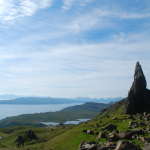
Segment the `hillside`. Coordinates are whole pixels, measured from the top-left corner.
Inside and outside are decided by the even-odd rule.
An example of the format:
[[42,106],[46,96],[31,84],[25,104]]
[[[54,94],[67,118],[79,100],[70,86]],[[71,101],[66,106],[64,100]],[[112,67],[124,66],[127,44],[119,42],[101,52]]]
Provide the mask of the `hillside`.
[[109,107],[112,103],[105,104],[103,103],[99,103],[87,102],[87,103],[80,105],[73,106],[65,108],[60,111],[53,112],[39,113],[31,114],[27,114],[11,117],[6,118],[1,120],[0,123],[0,128],[13,126],[18,125],[28,125],[35,126],[40,127],[38,126],[43,126],[43,124],[36,123],[39,122],[54,122],[63,123],[67,121],[73,121],[79,119],[88,118],[92,118],[99,114],[100,111],[105,108]]
[[[6,148],[9,150],[14,150],[16,146],[16,142],[17,137],[21,135],[24,139],[26,137],[26,133],[30,131],[31,130],[36,135],[36,139],[31,139],[27,138],[24,143],[24,147],[20,148],[23,150],[51,150],[49,149],[56,150],[78,150],[80,144],[80,146],[84,146],[84,142],[81,144],[81,141],[89,142],[88,145],[92,145],[89,143],[94,143],[93,147],[94,146],[96,146],[96,143],[102,147],[107,149],[109,148],[113,149],[116,148],[116,141],[124,139],[125,142],[134,148],[130,150],[135,150],[135,146],[137,148],[137,144],[141,147],[143,147],[143,145],[147,141],[146,139],[150,138],[150,137],[147,130],[144,130],[148,128],[148,123],[142,124],[139,116],[137,115],[133,116],[129,116],[125,114],[121,114],[124,104],[122,105],[115,111],[110,114],[109,113],[109,118],[103,117],[102,119],[102,114],[97,116],[91,120],[85,123],[81,123],[81,124],[69,127],[70,126],[62,126],[50,128],[43,128],[19,127],[19,126],[9,128],[5,128],[0,130],[0,136],[4,137],[0,140],[1,144],[0,145],[1,149]],[[115,125],[112,127],[114,128],[107,128],[109,124]],[[140,138],[136,138],[133,136],[135,132],[136,130],[136,135]],[[147,115],[146,116],[142,114],[141,118],[144,119]],[[134,124],[129,123],[133,122],[138,121]],[[128,141],[132,141],[132,143],[128,143]],[[117,119],[112,119],[115,117]],[[128,136],[123,136],[125,135],[130,135]],[[106,146],[106,142],[110,144],[107,144]],[[141,150],[139,147],[138,148],[140,150]],[[114,134],[109,134],[112,133]],[[112,139],[111,141],[109,140]]]

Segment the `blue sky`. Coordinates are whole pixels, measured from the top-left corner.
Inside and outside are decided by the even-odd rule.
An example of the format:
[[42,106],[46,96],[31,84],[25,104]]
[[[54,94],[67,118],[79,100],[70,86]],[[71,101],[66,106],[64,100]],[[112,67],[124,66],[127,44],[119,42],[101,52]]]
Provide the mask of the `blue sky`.
[[116,0],[52,0],[0,0],[0,86],[0,94],[35,95],[39,96],[62,97],[74,98],[78,96],[96,98],[119,97],[119,96],[126,97],[133,81],[134,70],[136,62],[139,61],[142,66],[147,82],[147,88],[150,88],[150,8],[150,4],[149,0],[131,0],[133,1],[126,0],[124,1]]

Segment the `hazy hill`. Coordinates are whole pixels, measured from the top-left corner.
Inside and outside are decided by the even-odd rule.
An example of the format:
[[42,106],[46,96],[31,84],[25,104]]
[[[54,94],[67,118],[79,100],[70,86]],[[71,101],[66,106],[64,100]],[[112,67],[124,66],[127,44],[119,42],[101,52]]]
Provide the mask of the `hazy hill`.
[[25,105],[23,104],[30,105],[34,105],[49,104],[61,104],[76,103],[84,103],[81,101],[71,99],[63,98],[54,98],[46,97],[48,98],[33,97],[24,97],[22,98],[18,98],[11,100],[2,100],[1,99],[0,104],[16,104]]
[[108,103],[112,101],[112,102],[122,100],[123,98],[124,97],[110,98],[105,98],[107,99],[103,98],[99,98],[101,99],[94,98],[92,99],[88,97],[77,97],[76,100],[87,102],[95,102]]

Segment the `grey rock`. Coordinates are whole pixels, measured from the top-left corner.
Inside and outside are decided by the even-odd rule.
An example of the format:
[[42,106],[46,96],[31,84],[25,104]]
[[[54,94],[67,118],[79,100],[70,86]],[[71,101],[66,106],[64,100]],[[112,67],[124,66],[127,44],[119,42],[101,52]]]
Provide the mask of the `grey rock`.
[[88,135],[89,134],[93,134],[95,132],[92,130],[87,130]]
[[100,132],[98,136],[98,138],[106,138],[107,137],[105,132]]
[[126,99],[125,105],[123,109],[123,113],[129,114],[133,114],[142,113],[148,110],[149,110],[150,100],[150,91],[147,89],[146,88],[147,85],[145,77],[143,72],[142,69],[142,68],[138,61],[136,64],[134,75],[134,80],[130,89],[128,93],[128,95]]
[[139,146],[131,142],[125,141],[119,141],[115,150],[142,150]]

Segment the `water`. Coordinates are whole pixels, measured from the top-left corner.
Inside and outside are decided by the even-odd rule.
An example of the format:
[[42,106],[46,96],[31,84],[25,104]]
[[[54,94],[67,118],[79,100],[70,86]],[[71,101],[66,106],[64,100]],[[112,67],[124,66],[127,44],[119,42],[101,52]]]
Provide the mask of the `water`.
[[73,103],[69,104],[58,104],[42,105],[8,105],[6,104],[0,105],[0,120],[6,118],[6,117],[15,116],[23,114],[31,114],[35,113],[48,112],[52,111],[53,112],[58,111],[62,109],[70,106],[79,105],[84,104],[82,103]]
[[[82,122],[85,122],[91,119],[78,119],[75,121],[67,121],[63,124],[78,124]],[[60,123],[54,122],[40,122],[47,125],[58,125]]]

